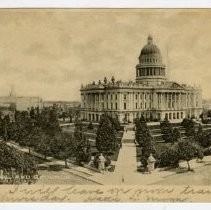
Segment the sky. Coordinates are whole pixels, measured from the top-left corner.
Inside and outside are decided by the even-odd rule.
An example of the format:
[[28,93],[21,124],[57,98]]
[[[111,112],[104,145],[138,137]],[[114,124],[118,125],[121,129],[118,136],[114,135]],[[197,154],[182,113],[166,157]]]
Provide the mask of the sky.
[[150,33],[153,37],[154,43],[160,48],[164,62],[167,66],[168,78],[179,83],[186,83],[192,85],[196,84],[201,86],[203,93],[203,99],[211,98],[211,10],[192,10],[188,9],[184,10],[177,10],[169,9],[163,10],[149,9],[147,10],[117,9],[26,9],[0,9],[0,96],[8,95],[12,87],[17,96],[39,96],[46,100],[80,100],[80,90],[81,84],[86,84],[95,81],[102,80],[106,76],[109,80],[113,75],[116,80],[135,80],[135,67],[138,63],[138,58],[142,48],[147,42],[147,38]]

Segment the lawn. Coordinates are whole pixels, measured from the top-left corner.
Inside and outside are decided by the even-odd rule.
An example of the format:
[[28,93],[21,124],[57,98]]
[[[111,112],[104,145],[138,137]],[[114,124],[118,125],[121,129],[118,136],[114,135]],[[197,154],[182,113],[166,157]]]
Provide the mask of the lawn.
[[68,185],[66,184],[73,185],[95,185],[98,183],[95,183],[84,178],[64,171],[54,171],[40,170],[39,172],[40,178],[36,183],[36,184],[53,185]]
[[210,186],[211,184],[211,175],[210,177],[211,171],[211,165],[209,165],[200,167],[194,169],[194,172],[189,172],[178,174],[167,176],[164,180],[157,182],[156,182],[152,184],[165,185],[193,185]]
[[33,157],[37,164],[42,164],[46,162],[51,162],[49,160],[42,158],[32,155],[31,156]]

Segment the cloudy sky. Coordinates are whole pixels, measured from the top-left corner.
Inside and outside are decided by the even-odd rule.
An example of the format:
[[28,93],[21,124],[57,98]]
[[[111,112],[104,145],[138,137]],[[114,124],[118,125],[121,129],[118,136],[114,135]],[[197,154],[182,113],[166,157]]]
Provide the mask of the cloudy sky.
[[16,95],[25,96],[40,96],[47,100],[80,100],[80,85],[94,81],[103,80],[104,76],[110,78],[113,74],[117,80],[135,80],[135,66],[138,62],[138,57],[142,47],[146,44],[148,34],[152,35],[154,39],[154,43],[161,49],[164,61],[168,66],[168,75],[170,79],[178,82],[192,84],[199,84],[203,88],[203,98],[211,98],[211,10],[103,10],[70,10],[66,9],[62,10],[24,10],[16,9],[6,10],[0,9],[0,95],[8,95],[12,86],[15,88]]

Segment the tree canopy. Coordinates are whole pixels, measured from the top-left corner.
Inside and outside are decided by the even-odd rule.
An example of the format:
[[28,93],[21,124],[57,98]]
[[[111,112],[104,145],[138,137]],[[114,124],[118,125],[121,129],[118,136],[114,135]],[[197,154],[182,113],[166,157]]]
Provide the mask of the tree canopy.
[[195,124],[193,120],[194,119],[187,118],[183,119],[183,120],[181,124],[185,129],[186,135],[186,136],[190,137],[188,136],[195,136]]
[[172,143],[174,139],[173,138],[173,129],[167,117],[166,118],[165,116],[164,121],[160,122],[160,126],[163,140],[166,142],[170,142]]
[[155,156],[156,156],[156,151],[154,146],[152,142],[152,137],[148,128],[147,125],[146,121],[143,115],[142,115],[139,120],[137,120],[135,121],[136,125],[136,132],[135,134],[136,140],[141,148],[142,148],[141,161],[144,167],[148,166],[147,165],[147,160],[151,153]]
[[35,161],[33,157],[27,154],[17,150],[13,147],[12,146],[8,146],[5,142],[0,142],[0,154],[1,152],[0,161],[0,168],[3,170],[9,171],[13,168],[21,175],[26,175],[33,179],[33,176],[37,174],[37,166]]
[[99,126],[97,132],[96,141],[96,145],[97,149],[101,152],[105,152],[106,153],[116,150],[117,146],[117,140],[115,126],[113,123],[113,122],[110,117],[106,114],[102,114],[104,115],[101,115],[101,120],[100,118]]

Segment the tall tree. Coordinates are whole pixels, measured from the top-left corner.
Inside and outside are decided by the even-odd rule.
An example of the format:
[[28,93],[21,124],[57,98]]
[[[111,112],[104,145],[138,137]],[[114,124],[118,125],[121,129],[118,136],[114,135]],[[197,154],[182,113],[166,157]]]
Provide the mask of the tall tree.
[[180,140],[181,136],[179,129],[175,127],[172,132],[172,143],[176,142],[176,141]]
[[166,142],[171,142],[172,144],[173,140],[173,130],[171,125],[167,117],[167,115],[164,119],[164,121],[160,122],[160,126],[163,140]]
[[82,164],[82,162],[86,162],[89,158],[90,154],[90,149],[89,151],[90,146],[86,138],[85,134],[83,130],[83,125],[81,121],[79,120],[77,120],[75,124],[74,136],[75,142],[75,154],[76,160],[78,164]]
[[182,121],[181,125],[185,128],[186,136],[189,137],[194,136],[195,138],[195,125],[193,119],[187,118],[186,118]]
[[117,117],[112,117],[108,115],[107,115],[110,121],[114,127],[115,130],[118,131],[121,129],[120,123]]
[[142,115],[139,121],[140,122],[136,121],[136,140],[141,148],[142,148],[141,161],[144,167],[146,168],[148,163],[147,164],[147,159],[148,159],[151,153],[155,156],[156,156],[156,151],[154,146],[152,142],[152,137],[149,130],[145,119],[143,115]]
[[10,123],[10,119],[9,115],[6,115],[3,119],[3,137],[4,141],[7,141],[8,139],[8,128]]
[[53,138],[47,135],[43,132],[40,132],[39,138],[40,136],[39,140],[35,146],[35,150],[40,153],[43,154],[45,159],[46,159],[47,155],[51,155],[52,154],[51,150],[50,143],[52,139]]
[[71,134],[67,133],[60,133],[56,135],[53,140],[51,140],[50,144],[51,150],[55,157],[62,159],[65,163],[65,167],[68,167],[67,160],[68,158],[72,157],[75,153],[75,143],[74,139]]
[[102,114],[101,117],[97,133],[96,140],[96,145],[97,149],[101,152],[105,152],[106,153],[111,152],[115,150],[117,145],[117,141],[116,132],[114,127],[107,114]]
[[194,143],[194,142],[190,140],[190,138],[187,139],[178,141],[177,148],[178,146],[178,149],[179,159],[182,160],[186,161],[188,166],[188,171],[192,170],[191,169],[189,161],[193,159],[193,158],[198,156],[198,154],[201,154],[200,147]]
[[4,171],[10,172],[12,169],[13,168],[15,169],[18,174],[23,176],[26,175],[28,176],[27,179],[29,181],[34,179],[34,175],[38,174],[37,173],[37,165],[34,159],[30,156],[25,153],[19,151],[14,148],[15,147],[9,146],[4,142],[0,142],[0,154],[1,152],[0,161],[0,168]]
[[204,135],[202,126],[203,125],[199,124],[198,130],[195,136],[195,140],[200,144],[202,143],[203,135]]

